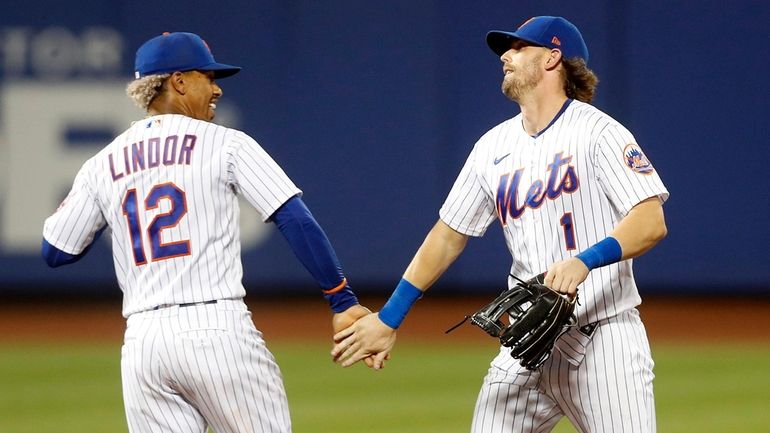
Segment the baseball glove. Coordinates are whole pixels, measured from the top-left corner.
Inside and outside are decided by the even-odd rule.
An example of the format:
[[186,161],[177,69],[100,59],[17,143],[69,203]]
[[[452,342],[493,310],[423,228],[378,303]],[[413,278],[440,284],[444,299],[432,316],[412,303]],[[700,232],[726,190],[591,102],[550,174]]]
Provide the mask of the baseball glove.
[[[502,345],[511,348],[511,356],[519,360],[521,365],[530,370],[535,370],[541,366],[552,353],[556,340],[565,332],[577,323],[574,313],[576,299],[570,299],[565,295],[556,292],[544,285],[544,274],[541,274],[526,282],[521,280],[516,286],[503,292],[493,301],[470,316],[471,323],[479,327],[493,337],[499,338]],[[506,312],[509,316],[510,324],[506,325],[500,319]]]

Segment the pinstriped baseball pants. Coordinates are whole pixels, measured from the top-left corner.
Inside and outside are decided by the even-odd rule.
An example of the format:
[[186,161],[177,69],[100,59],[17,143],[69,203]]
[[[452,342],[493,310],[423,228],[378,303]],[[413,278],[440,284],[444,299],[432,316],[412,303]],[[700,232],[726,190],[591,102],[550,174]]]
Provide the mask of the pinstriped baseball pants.
[[261,333],[255,328],[246,305],[240,300],[220,300],[214,305],[175,306],[133,314],[128,318],[121,363],[124,403],[130,433],[204,433],[209,426],[219,433],[289,433],[291,429],[288,405],[281,374],[273,356],[266,347]]
[[478,396],[471,429],[472,433],[531,433],[550,432],[562,416],[566,416],[580,433],[656,433],[656,423],[653,390],[653,363],[645,329],[635,308],[601,323],[587,342],[584,358],[575,366],[557,349],[538,371],[530,372],[523,368],[504,351],[493,361]]

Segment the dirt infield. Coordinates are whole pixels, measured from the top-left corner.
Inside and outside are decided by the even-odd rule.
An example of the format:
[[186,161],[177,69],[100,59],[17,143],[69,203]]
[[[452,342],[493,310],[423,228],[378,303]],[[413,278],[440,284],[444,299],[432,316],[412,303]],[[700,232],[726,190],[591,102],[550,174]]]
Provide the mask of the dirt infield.
[[[652,342],[677,341],[693,341],[770,342],[770,299],[750,299],[712,298],[696,300],[681,298],[650,298],[645,300],[640,310]],[[37,304],[17,302],[0,306],[0,342],[44,341],[57,342],[64,341],[121,340],[125,324],[120,312],[120,302]],[[256,325],[264,332],[266,339],[328,339],[330,335],[330,313],[323,300],[314,298],[279,301],[252,297],[250,304]],[[485,338],[479,329],[466,325],[446,337],[444,331],[462,319],[465,315],[488,302],[488,298],[457,298],[428,297],[417,304],[402,327],[399,336],[399,340],[408,340],[452,343],[458,339],[479,340]],[[382,306],[382,299],[363,299],[363,304],[375,307]]]

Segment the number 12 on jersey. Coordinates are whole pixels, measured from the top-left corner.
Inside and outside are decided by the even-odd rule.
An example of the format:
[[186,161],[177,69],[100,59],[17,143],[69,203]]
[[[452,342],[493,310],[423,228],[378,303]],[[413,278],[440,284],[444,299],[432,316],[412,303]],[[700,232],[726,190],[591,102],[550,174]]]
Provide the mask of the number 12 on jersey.
[[144,206],[141,210],[136,189],[131,189],[127,191],[122,204],[123,213],[127,220],[135,264],[139,266],[147,263],[140,214],[147,210],[157,209],[162,199],[169,200],[170,208],[167,212],[157,214],[147,227],[146,233],[150,244],[151,259],[153,262],[182,256],[190,255],[190,240],[164,243],[162,239],[162,231],[177,226],[187,212],[186,193],[171,182],[154,186],[144,200]]

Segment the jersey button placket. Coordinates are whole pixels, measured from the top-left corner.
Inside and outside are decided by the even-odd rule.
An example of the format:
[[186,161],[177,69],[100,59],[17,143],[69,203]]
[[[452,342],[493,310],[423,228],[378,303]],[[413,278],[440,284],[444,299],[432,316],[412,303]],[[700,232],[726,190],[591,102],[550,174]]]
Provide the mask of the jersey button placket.
[[[539,172],[537,164],[537,159],[533,156],[530,161],[529,170],[531,174],[530,179],[530,185],[540,179],[539,175],[538,177]],[[535,225],[539,223],[540,219],[540,208],[536,209],[530,209],[532,217],[532,221]]]
[[[541,150],[542,140],[539,136],[531,140],[529,152],[527,152],[527,171],[529,172],[528,181],[526,189],[528,193],[530,187],[535,181],[542,180],[539,154]],[[537,239],[541,222],[541,206],[536,209],[529,208],[527,211],[526,229],[527,245],[540,245]],[[531,259],[537,261],[541,253],[540,251],[530,251]]]

